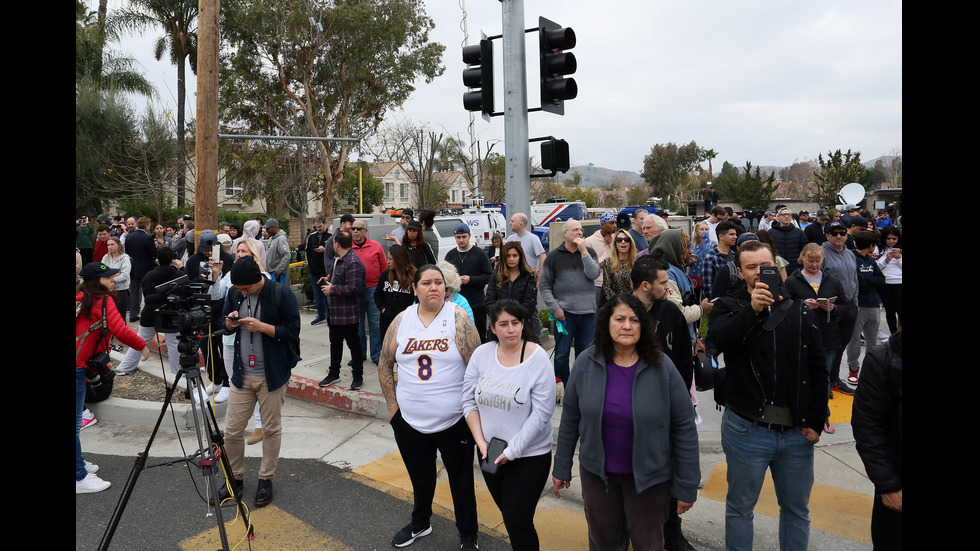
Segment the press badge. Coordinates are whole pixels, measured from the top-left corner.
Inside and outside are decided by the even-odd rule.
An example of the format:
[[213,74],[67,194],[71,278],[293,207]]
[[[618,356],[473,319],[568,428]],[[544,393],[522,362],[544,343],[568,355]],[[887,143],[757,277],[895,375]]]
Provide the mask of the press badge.
[[256,355],[252,354],[248,354],[248,367],[251,368],[255,368],[257,363],[256,359]]

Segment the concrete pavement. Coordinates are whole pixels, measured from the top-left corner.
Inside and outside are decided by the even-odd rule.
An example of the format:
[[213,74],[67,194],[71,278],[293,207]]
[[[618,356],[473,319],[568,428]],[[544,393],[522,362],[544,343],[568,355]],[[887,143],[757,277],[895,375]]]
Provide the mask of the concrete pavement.
[[[349,391],[350,371],[344,358],[340,384],[321,390],[316,383],[326,374],[329,356],[326,324],[310,326],[313,314],[302,312],[301,350],[304,359],[293,371],[284,408],[282,458],[308,459],[342,469],[350,479],[408,502],[400,509],[391,511],[391,519],[378,520],[378,530],[394,533],[409,518],[411,489],[388,423],[374,363],[365,363],[365,385],[361,391]],[[811,501],[811,549],[870,550],[870,517],[873,489],[855,449],[849,423],[851,398],[837,395],[831,403],[837,434],[822,436],[815,453],[815,484]],[[697,549],[724,549],[725,458],[720,443],[720,414],[709,392],[699,394],[701,469],[705,484],[693,509],[684,515],[684,532]],[[145,448],[150,428],[160,412],[160,406],[115,398],[91,406],[100,423],[81,432],[84,453],[131,456]],[[587,539],[579,485],[575,479],[558,500],[548,484],[537,509],[536,521],[544,549],[586,549]],[[778,549],[778,507],[769,482],[756,509],[756,549]],[[153,457],[183,457],[182,447],[197,445],[192,432],[183,429],[185,421],[178,419],[179,434],[168,416],[150,451]],[[483,488],[482,477],[475,466],[482,531],[489,536],[506,534],[498,511]],[[436,497],[438,512],[451,518],[452,505],[446,482],[442,479]],[[115,483],[111,493],[124,483],[127,472],[99,472],[100,476]],[[158,375],[164,371],[156,354],[139,368]],[[261,457],[261,445],[245,447],[247,458]],[[556,433],[562,410],[558,406],[552,420]],[[76,509],[83,506],[88,496],[76,496]],[[173,406],[178,417],[187,406]],[[291,475],[280,468],[278,478]],[[303,492],[303,487],[289,490]]]

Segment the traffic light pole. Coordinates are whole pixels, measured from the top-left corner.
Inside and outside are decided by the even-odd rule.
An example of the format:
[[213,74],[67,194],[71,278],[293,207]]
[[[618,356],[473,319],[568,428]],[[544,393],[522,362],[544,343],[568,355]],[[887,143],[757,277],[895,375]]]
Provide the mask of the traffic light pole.
[[508,213],[530,213],[530,183],[525,41],[524,14],[524,0],[502,0],[503,79],[504,87],[505,159],[505,189]]

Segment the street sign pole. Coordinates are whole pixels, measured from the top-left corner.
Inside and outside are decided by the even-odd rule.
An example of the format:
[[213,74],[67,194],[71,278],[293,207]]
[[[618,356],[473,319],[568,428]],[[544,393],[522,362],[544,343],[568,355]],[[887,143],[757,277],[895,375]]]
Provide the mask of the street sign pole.
[[503,79],[504,85],[505,167],[506,184],[505,188],[508,213],[530,213],[530,190],[526,66],[524,15],[524,0],[502,0]]

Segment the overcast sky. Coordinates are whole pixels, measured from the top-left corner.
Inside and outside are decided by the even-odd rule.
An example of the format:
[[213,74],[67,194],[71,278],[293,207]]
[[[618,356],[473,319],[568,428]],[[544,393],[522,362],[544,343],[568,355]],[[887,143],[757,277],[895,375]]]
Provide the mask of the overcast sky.
[[[572,162],[640,172],[644,157],[656,143],[696,143],[719,153],[713,164],[716,173],[726,159],[739,167],[745,164],[788,166],[796,160],[811,159],[830,150],[857,150],[867,160],[902,149],[902,2],[893,0],[842,1],[610,0],[603,2],[573,2],[554,0],[525,0],[525,27],[536,27],[538,15],[575,29],[576,45],[578,97],[565,103],[565,117],[544,113],[529,114],[529,136],[552,135],[569,141]],[[436,26],[430,38],[445,45],[445,73],[430,84],[421,83],[403,109],[391,111],[388,117],[423,121],[450,134],[465,136],[469,116],[462,106],[462,10],[455,0],[428,0],[427,9]],[[125,39],[120,48],[143,63],[147,77],[157,85],[164,108],[174,110],[176,69],[152,58],[152,41],[161,32],[154,29],[144,36]],[[497,0],[465,0],[470,43],[479,40],[481,30],[492,36],[501,32],[501,3]],[[537,107],[537,34],[528,34],[529,107]],[[489,124],[477,116],[476,128],[480,141],[504,139],[503,117],[494,117]],[[195,80],[189,70],[188,117],[193,117]],[[496,110],[503,110],[499,76]],[[501,63],[502,45],[495,41],[496,60]],[[110,11],[125,0],[109,0]],[[531,154],[537,156],[537,146],[532,143]]]

